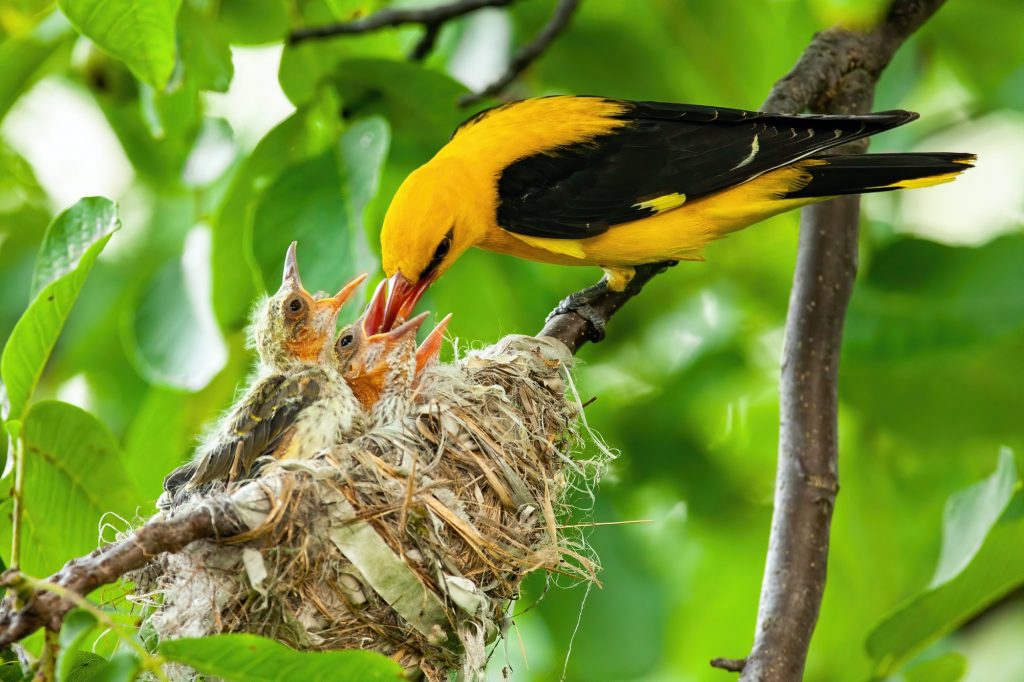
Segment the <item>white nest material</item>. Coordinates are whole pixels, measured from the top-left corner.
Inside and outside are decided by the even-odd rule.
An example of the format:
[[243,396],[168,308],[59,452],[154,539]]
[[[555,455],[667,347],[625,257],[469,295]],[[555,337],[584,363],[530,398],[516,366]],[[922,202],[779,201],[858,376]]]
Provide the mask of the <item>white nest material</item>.
[[301,649],[370,648],[397,659],[411,675],[439,681],[460,667],[469,679],[481,677],[487,658],[485,648],[501,631],[522,579],[536,569],[582,581],[595,581],[599,565],[580,532],[565,528],[574,511],[569,498],[574,490],[588,500],[611,455],[602,445],[593,460],[573,458],[581,448],[579,399],[567,387],[572,357],[559,341],[512,335],[455,363],[427,369],[406,416],[308,460],[267,467],[259,478],[185,505],[208,505],[214,510],[226,501],[249,530],[222,542],[197,541],[178,554],[162,556],[136,576],[139,600],[155,605],[148,621],[161,639],[229,632],[251,632],[271,637]]

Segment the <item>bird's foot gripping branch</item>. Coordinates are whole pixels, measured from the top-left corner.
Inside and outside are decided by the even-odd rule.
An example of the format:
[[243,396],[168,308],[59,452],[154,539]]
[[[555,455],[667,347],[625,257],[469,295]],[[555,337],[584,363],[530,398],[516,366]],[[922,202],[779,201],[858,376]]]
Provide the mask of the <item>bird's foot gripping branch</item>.
[[[538,568],[579,580],[596,581],[597,560],[567,521],[574,515],[567,494],[573,488],[594,486],[606,463],[603,458],[584,461],[571,457],[581,440],[577,429],[579,404],[565,399],[570,355],[554,340],[513,336],[450,365],[434,364],[423,372],[415,399],[406,414],[305,461],[273,461],[255,479],[214,487],[157,516],[117,543],[72,562],[49,580],[60,588],[81,595],[125,575],[135,582],[138,599],[149,606],[145,617],[161,640],[229,632],[259,633],[301,649],[372,648],[437,681],[461,665],[473,680],[487,663],[486,645],[503,632],[509,602],[518,596],[521,578]],[[0,643],[9,644],[41,626],[57,628],[71,604],[48,591],[26,592],[19,607],[8,599],[0,616]],[[7,584],[18,584],[17,575],[9,574]]]

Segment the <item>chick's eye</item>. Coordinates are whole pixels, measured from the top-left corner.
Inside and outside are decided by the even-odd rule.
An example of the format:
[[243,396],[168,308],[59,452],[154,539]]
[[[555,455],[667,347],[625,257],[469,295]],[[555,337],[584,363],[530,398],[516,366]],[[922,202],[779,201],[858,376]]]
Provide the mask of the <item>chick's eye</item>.
[[297,316],[304,312],[306,308],[306,303],[300,296],[294,296],[285,302],[285,311],[291,316]]

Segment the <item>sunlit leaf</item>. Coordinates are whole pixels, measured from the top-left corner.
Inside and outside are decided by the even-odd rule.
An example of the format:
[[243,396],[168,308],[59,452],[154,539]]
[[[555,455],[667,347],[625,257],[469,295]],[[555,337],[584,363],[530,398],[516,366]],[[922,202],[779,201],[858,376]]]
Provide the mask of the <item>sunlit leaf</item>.
[[951,580],[967,566],[980,548],[992,527],[1003,513],[1012,496],[1018,479],[1013,454],[1008,448],[1001,451],[996,471],[988,478],[950,497],[945,508],[944,516],[942,552],[930,587],[936,587]]
[[74,657],[69,675],[65,678],[58,678],[65,682],[93,682],[99,678],[99,673],[108,667],[109,663],[105,657],[87,651],[79,650]]
[[184,254],[157,271],[141,292],[132,319],[131,338],[140,370],[151,384],[191,391],[196,391],[206,386],[223,367],[227,359],[227,349],[214,318],[211,306],[209,230],[198,228],[188,234]]
[[35,282],[46,283],[22,316],[13,330],[0,358],[0,367],[10,406],[7,419],[23,417],[26,406],[67,317],[82,288],[96,258],[114,231],[119,228],[115,205],[107,199],[95,197],[84,199],[58,216],[48,230],[36,269]]
[[297,652],[275,641],[252,635],[232,634],[195,639],[168,640],[161,643],[159,653],[168,659],[188,665],[203,673],[221,678],[228,682],[286,682],[291,680],[330,681],[343,679],[349,682],[365,682],[403,679],[402,670],[397,663],[374,652],[357,650],[320,652]]
[[1024,545],[1024,497],[1018,492],[969,564],[955,577],[939,586],[926,589],[879,624],[867,639],[867,651],[876,664],[875,675],[881,678],[897,670],[910,658],[934,640],[952,631],[1001,597],[1024,583],[1024,564],[1021,560],[1021,549]]
[[102,48],[124,61],[138,78],[156,88],[161,89],[167,84],[175,64],[175,26],[177,13],[182,0],[147,0],[140,2],[133,0],[59,0],[58,5],[76,28]]
[[83,199],[53,222],[46,233],[38,255],[33,275],[30,296],[35,299],[43,288],[77,268],[83,255],[100,238],[114,231],[119,223],[116,204],[102,197],[90,197]]
[[[22,427],[21,436],[24,446],[24,463],[21,568],[31,575],[49,575],[70,558],[86,554],[99,545],[99,527],[101,518],[110,512],[128,520],[133,517],[140,499],[121,464],[116,441],[103,424],[79,408],[57,401],[44,401],[33,405]],[[4,524],[0,529],[0,545],[5,561],[9,561],[10,525]]]

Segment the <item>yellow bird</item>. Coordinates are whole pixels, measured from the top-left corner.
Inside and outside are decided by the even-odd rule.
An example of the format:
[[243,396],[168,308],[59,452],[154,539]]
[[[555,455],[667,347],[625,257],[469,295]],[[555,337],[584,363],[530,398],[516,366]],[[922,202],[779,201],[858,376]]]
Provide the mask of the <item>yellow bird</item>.
[[855,116],[783,115],[695,105],[626,101],[584,96],[555,96],[515,102],[483,111],[461,124],[447,144],[428,162],[413,172],[400,186],[386,214],[381,233],[383,268],[392,281],[384,327],[407,317],[424,290],[472,246],[548,263],[601,266],[606,274],[600,286],[620,291],[629,283],[638,264],[699,259],[706,243],[785,211],[841,195],[930,186],[951,180],[973,163],[973,154],[949,153],[854,154],[821,156],[830,148],[910,122],[918,115],[898,110]]

